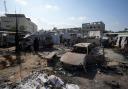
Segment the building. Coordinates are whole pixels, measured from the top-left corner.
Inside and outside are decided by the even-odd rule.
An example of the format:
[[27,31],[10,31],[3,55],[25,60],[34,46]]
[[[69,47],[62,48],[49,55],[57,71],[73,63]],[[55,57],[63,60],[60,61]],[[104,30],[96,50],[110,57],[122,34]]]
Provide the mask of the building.
[[30,18],[26,18],[24,14],[5,14],[5,16],[1,16],[0,19],[0,30],[3,31],[15,31],[16,23],[16,18],[17,16],[18,28],[20,29],[17,29],[21,32],[33,33],[37,31],[37,25],[30,20]]
[[76,27],[74,28],[63,28],[61,29],[53,28],[53,31],[55,31],[59,33],[64,33],[68,32],[69,33],[81,33],[82,32],[81,27]]
[[26,18],[24,14],[5,14],[5,16],[1,16],[0,19],[0,46],[8,46],[8,44],[11,45],[11,44],[14,45],[15,43],[16,26],[16,18],[17,16],[18,29],[20,34],[19,34],[21,38],[25,36],[25,35],[29,33],[30,34],[35,33],[37,30],[37,25],[33,23],[30,19],[31,18]]
[[84,33],[84,35],[86,35],[90,37],[94,37],[101,38],[103,35],[104,30],[105,32],[105,24],[102,22],[93,22],[91,23],[83,23],[82,25],[82,29]]

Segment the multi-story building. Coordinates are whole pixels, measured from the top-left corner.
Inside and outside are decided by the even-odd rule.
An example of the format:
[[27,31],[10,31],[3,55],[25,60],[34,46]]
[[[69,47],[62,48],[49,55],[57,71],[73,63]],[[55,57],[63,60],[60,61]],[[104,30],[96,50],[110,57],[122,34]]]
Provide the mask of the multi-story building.
[[5,31],[15,31],[16,23],[16,16],[17,18],[18,25],[18,29],[21,33],[23,31],[24,32],[33,33],[37,31],[37,25],[30,20],[30,18],[26,18],[24,14],[5,14],[5,16],[1,16],[0,19],[0,30]]
[[104,31],[105,31],[105,24],[102,22],[93,22],[91,23],[83,23],[82,25],[82,29],[85,35],[89,36],[90,37],[101,37],[102,36]]
[[37,30],[37,25],[33,23],[30,19],[31,18],[26,18],[24,14],[5,14],[5,16],[1,16],[0,19],[0,46],[6,45],[9,44],[14,44],[15,42],[16,24],[16,19],[17,17],[18,28],[20,35],[20,37],[22,37],[29,33],[30,34],[35,33]]

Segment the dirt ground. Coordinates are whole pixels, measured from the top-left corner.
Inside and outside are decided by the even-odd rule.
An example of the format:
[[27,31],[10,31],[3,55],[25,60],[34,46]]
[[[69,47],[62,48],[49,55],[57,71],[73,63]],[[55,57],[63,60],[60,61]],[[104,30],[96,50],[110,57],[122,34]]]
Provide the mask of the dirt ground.
[[[63,75],[62,75],[58,73],[56,74],[59,76],[63,79],[69,82],[74,83],[78,85],[79,85],[80,89],[127,89],[128,81],[128,74],[121,74],[113,73],[113,72],[108,70],[104,72],[97,68],[98,69],[90,69],[90,72],[86,73],[82,70],[70,72]],[[49,67],[48,68],[46,59],[44,59],[38,55],[37,54],[29,53],[23,54],[22,52],[21,58],[24,60],[21,66],[17,65],[3,69],[0,70],[0,84],[2,84],[2,82],[14,83],[21,80],[21,78],[23,79],[33,72],[33,71],[38,70],[48,69],[49,71],[58,72],[55,70],[51,68],[53,67]],[[126,62],[126,59],[121,59],[119,58],[124,58],[110,49],[107,49],[105,50],[107,58],[114,60],[116,59],[119,60],[125,60]],[[67,51],[69,51],[69,49],[66,49],[66,50],[62,47],[57,46],[55,52],[58,52],[59,57],[60,56]],[[39,52],[44,55],[47,55],[51,52],[47,51],[43,51],[45,52]],[[2,60],[2,55],[3,49],[1,49],[0,54]],[[23,71],[20,71],[20,67],[21,69]],[[5,48],[4,51],[6,51]]]
[[[21,65],[19,65],[7,66],[7,67],[0,70],[0,82],[4,82],[5,81],[10,82],[14,82],[19,81],[24,78],[28,76],[30,73],[39,68],[44,68],[47,64],[46,60],[44,60],[37,55],[36,55],[32,53],[25,53],[27,54],[21,53],[21,57],[22,61],[23,61]],[[7,54],[7,51],[10,50],[8,51],[13,52],[14,48],[9,48],[11,49],[6,49],[6,50],[1,49],[0,59],[6,60],[4,56],[2,55]],[[10,55],[14,57],[11,57],[15,59],[13,60],[16,61],[15,58],[16,58],[15,55]]]
[[103,73],[99,74],[96,74],[95,78],[92,80],[86,78],[76,77],[75,78],[80,81],[79,83],[80,89],[127,89],[128,79],[127,81],[128,77],[128,76],[124,76],[112,75],[101,74]]
[[128,58],[120,53],[119,54],[118,50],[112,49],[105,49],[105,57],[109,59],[109,60],[121,62],[128,63]]
[[21,77],[23,78],[27,76],[28,74],[29,76],[29,72],[30,73],[36,69],[39,68],[43,68],[45,65],[46,67],[45,60],[41,60],[37,55],[27,54],[25,56],[21,56],[24,57],[24,61],[21,65],[13,66],[15,67],[10,67],[0,70],[0,77],[10,78],[9,79],[11,82],[13,80],[14,83],[15,81],[20,79],[19,75],[20,77],[20,67],[22,71],[21,72]]

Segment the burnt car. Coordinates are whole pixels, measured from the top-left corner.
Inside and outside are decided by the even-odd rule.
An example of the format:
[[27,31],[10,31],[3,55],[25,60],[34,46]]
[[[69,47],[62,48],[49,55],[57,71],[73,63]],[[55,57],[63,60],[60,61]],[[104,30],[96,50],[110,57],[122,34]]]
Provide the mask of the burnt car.
[[103,52],[100,48],[94,46],[94,44],[90,43],[77,43],[79,44],[75,44],[73,47],[73,50],[70,52],[68,52],[63,55],[62,56],[60,59],[60,60],[62,63],[64,67],[68,68],[75,67],[73,68],[80,67],[86,67],[94,65],[102,64],[104,63]]

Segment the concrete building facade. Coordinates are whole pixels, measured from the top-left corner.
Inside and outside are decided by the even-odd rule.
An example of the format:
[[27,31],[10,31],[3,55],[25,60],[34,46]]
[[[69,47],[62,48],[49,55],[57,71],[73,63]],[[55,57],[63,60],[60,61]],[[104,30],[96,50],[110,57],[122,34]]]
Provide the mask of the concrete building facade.
[[84,33],[84,35],[86,35],[90,37],[99,37],[100,38],[103,34],[103,33],[105,30],[105,24],[102,22],[93,22],[91,23],[83,23],[82,25],[82,29]]
[[16,17],[17,15],[18,27],[19,29],[18,30],[22,32],[23,31],[24,32],[33,33],[37,31],[37,25],[30,20],[30,18],[26,18],[24,14],[5,14],[5,16],[1,16],[0,19],[0,30],[7,31],[15,31],[16,23]]

